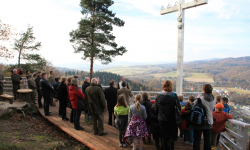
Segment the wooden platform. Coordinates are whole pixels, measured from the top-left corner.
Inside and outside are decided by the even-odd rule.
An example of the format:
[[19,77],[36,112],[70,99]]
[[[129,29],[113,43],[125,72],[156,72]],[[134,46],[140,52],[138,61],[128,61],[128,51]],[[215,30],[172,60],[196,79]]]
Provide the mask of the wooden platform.
[[[43,117],[48,120],[55,125],[82,143],[92,149],[99,150],[121,150],[130,149],[133,147],[131,146],[126,147],[128,148],[123,148],[119,147],[118,133],[117,129],[111,126],[107,125],[108,120],[107,111],[105,114],[105,121],[104,130],[108,132],[109,132],[109,134],[104,136],[98,136],[93,134],[91,125],[84,125],[84,117],[85,119],[84,112],[83,112],[80,119],[80,125],[84,127],[86,129],[83,131],[79,131],[75,130],[73,125],[68,121],[62,121],[62,120],[58,113],[59,111],[59,102],[57,101],[55,106],[50,106],[50,110],[53,114],[53,116],[44,116],[44,109],[42,108],[38,109]],[[182,140],[177,140],[179,141],[175,143],[175,149],[178,150],[191,150],[194,148],[191,146],[185,145]],[[153,144],[147,145],[143,145],[143,150],[155,150],[154,142],[151,143]],[[71,110],[67,108],[67,117],[70,118],[70,114]],[[201,146],[203,150],[203,146],[201,145]]]

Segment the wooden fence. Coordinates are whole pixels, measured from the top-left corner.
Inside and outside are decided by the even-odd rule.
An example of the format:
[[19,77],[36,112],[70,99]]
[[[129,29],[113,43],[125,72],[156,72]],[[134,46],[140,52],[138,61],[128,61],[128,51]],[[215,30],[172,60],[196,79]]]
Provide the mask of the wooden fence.
[[[5,78],[4,84],[4,88],[2,88],[6,91],[7,90],[12,90],[13,88],[12,87],[13,85],[12,84],[11,77],[5,77],[4,80]],[[27,78],[26,77],[22,77],[22,83],[20,85],[22,89],[28,89],[28,85]]]

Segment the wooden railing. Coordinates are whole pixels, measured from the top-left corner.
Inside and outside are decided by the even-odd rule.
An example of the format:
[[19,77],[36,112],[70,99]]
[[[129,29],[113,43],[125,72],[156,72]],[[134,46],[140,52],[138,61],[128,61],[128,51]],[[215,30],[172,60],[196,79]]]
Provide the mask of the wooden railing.
[[[248,136],[248,129],[250,126],[250,124],[245,123],[237,120],[231,119],[227,122],[234,124],[235,125],[237,125],[237,132],[235,132],[227,128],[226,127],[226,132],[221,133],[221,135],[220,144],[221,144],[228,150],[230,150],[230,147],[232,147],[236,150],[245,150],[250,149],[247,147],[249,139]],[[232,140],[232,138],[234,138],[237,140]]]
[[[4,77],[5,81],[4,82],[4,88],[2,89],[7,90],[12,90],[12,86],[14,86],[12,84],[11,77]],[[27,79],[26,77],[22,77],[22,83],[20,84],[21,88],[23,88],[27,89],[28,88],[28,84]]]

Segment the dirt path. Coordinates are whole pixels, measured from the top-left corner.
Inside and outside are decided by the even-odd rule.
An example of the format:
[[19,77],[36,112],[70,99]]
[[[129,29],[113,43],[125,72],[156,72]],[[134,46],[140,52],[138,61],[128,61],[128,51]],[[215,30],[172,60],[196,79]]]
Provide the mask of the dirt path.
[[39,115],[33,116],[34,117],[29,116],[25,116],[24,118],[22,114],[14,114],[12,117],[8,116],[4,116],[0,118],[0,150],[57,150],[88,150],[89,148],[84,145],[68,135],[58,128],[43,118]]

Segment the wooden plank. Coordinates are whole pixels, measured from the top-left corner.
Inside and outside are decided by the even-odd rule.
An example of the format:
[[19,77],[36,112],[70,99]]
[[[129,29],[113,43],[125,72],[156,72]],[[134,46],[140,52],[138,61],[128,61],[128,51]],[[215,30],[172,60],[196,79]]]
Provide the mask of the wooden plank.
[[[55,125],[64,131],[69,134],[73,137],[87,146],[92,149],[100,148],[101,146],[101,149],[109,149],[111,148],[104,146],[106,145],[101,145],[95,140],[96,141],[89,140],[89,136],[86,136],[86,134],[81,134],[81,133],[83,131],[78,131],[73,128],[69,127],[67,127],[66,123],[63,123],[63,121],[60,121],[56,119],[58,117],[53,116],[49,116],[49,117],[44,115],[41,108],[40,110],[39,108],[39,111],[44,118],[48,120]],[[83,136],[81,136],[77,135],[80,134],[77,132],[81,132],[79,133]],[[74,130],[76,131],[71,131]]]
[[201,0],[197,1],[193,1],[182,4],[182,8],[185,9],[187,9],[199,6],[203,5],[208,4],[208,0]]
[[14,99],[14,96],[5,94],[1,95],[0,96],[0,97],[10,99]]
[[[119,147],[118,131],[117,129],[113,127],[108,125],[109,124],[104,124],[104,130],[109,132],[109,134],[104,136],[98,136],[94,135],[92,129],[92,125],[84,125],[84,122],[85,118],[84,111],[81,115],[80,120],[80,124],[84,126],[84,131],[78,131],[74,129],[74,125],[70,124],[70,122],[64,121],[62,121],[62,120],[58,113],[59,109],[59,102],[55,100],[56,106],[50,106],[50,110],[53,114],[53,116],[44,116],[43,112],[44,108],[40,108],[39,111],[44,118],[47,119],[65,132],[67,133],[79,141],[92,149],[103,150],[111,149],[110,150],[114,149],[119,150],[131,149],[133,147],[131,146],[126,147],[128,148],[123,148]],[[175,149],[178,150],[183,150],[183,149],[187,150],[191,150],[194,148],[191,146],[183,144],[183,140],[178,140],[175,144]],[[148,145],[143,144],[143,150],[156,150],[154,141],[152,138],[152,144]],[[104,116],[105,123],[109,122],[108,121],[108,112],[105,112],[105,118]],[[68,119],[70,117],[71,109],[67,108],[67,115]],[[203,142],[202,140],[201,147],[203,150]]]

